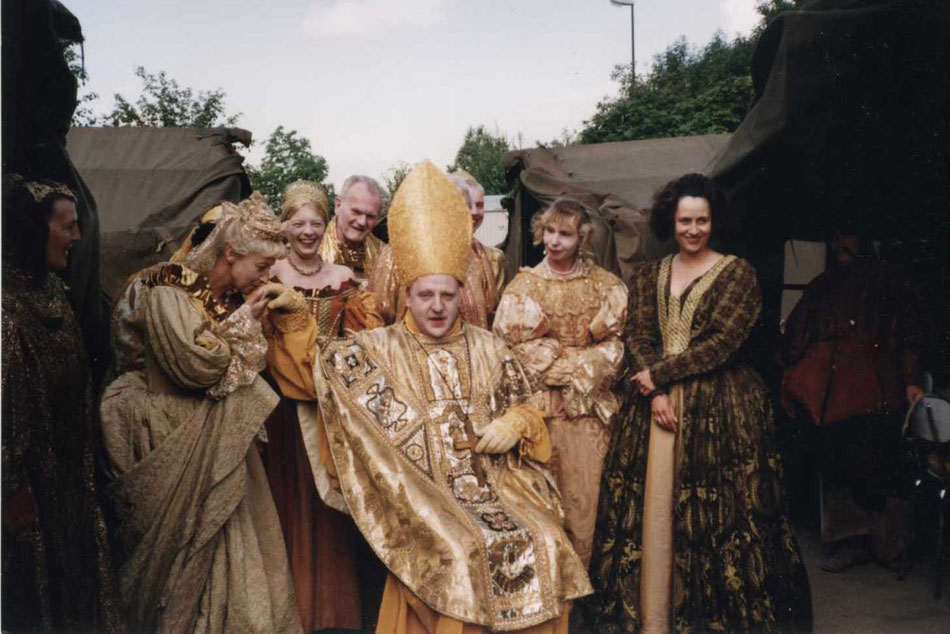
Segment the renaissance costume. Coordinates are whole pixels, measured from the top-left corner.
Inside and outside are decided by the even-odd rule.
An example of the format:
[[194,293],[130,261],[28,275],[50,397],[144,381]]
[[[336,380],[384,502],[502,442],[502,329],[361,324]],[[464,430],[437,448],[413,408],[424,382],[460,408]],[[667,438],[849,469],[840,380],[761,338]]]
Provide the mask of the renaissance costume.
[[836,263],[810,283],[787,320],[784,336],[783,359],[786,369],[782,385],[782,402],[789,417],[805,422],[815,458],[821,470],[821,538],[826,544],[870,534],[875,556],[883,561],[895,561],[910,540],[909,505],[898,499],[902,476],[910,477],[910,470],[901,462],[901,412],[907,407],[906,386],[918,384],[920,376],[919,358],[924,339],[917,316],[919,305],[909,285],[881,262],[865,257],[848,266]]
[[[30,192],[19,192],[26,204],[5,197],[2,305],[2,488],[2,596],[4,632],[122,632],[123,627],[96,478],[95,451],[95,419],[90,372],[79,327],[61,280],[45,270],[46,245],[39,206],[53,191],[42,183],[29,183]],[[32,259],[41,265],[34,270],[20,259]],[[74,196],[63,185],[60,194],[74,200]],[[21,179],[17,187],[27,187]]]
[[605,463],[591,571],[597,593],[592,603],[599,632],[718,631],[806,631],[811,629],[811,603],[806,573],[797,543],[784,511],[779,458],[773,444],[771,407],[766,389],[759,375],[736,359],[759,315],[761,302],[755,272],[747,262],[726,255],[676,297],[670,294],[672,255],[637,267],[632,280],[626,342],[632,370],[648,368],[657,389],[668,391],[679,424],[677,433],[667,432],[652,420],[650,400],[629,386]]
[[502,297],[493,330],[506,341],[527,372],[536,401],[545,410],[553,451],[550,466],[562,495],[566,518],[565,527],[575,549],[585,563],[589,563],[595,523],[601,472],[609,441],[611,425],[619,407],[619,399],[611,390],[622,366],[624,351],[620,337],[626,320],[627,290],[620,279],[589,261],[579,257],[576,271],[568,275],[558,275],[544,261],[536,267],[523,269],[512,281]]
[[300,632],[300,628],[280,525],[255,441],[279,398],[260,376],[267,347],[260,324],[237,292],[216,300],[205,277],[188,267],[206,270],[222,248],[229,223],[238,223],[256,240],[279,241],[280,225],[257,193],[239,206],[224,203],[222,216],[206,239],[186,255],[185,264],[161,263],[134,276],[117,303],[112,321],[117,378],[106,388],[101,405],[104,442],[113,481],[110,488],[126,558],[120,571],[120,589],[128,622],[134,631],[185,632]]
[[[328,445],[343,497],[359,529],[391,573],[383,597],[377,632],[477,632],[493,630],[567,633],[568,602],[591,591],[585,571],[561,526],[563,519],[557,492],[549,473],[539,464],[550,456],[550,443],[540,411],[524,403],[530,392],[521,366],[498,336],[457,320],[448,334],[436,340],[422,333],[408,312],[401,323],[360,333],[321,346],[309,359],[286,360],[302,369],[292,375],[302,380],[312,368],[312,381],[299,387],[316,392],[325,421]],[[471,241],[470,215],[460,194],[435,166],[425,161],[407,176],[393,200],[389,229],[398,270],[406,281],[433,274],[465,275]],[[499,455],[475,454],[476,436],[497,418],[521,437],[516,449]],[[315,323],[288,318],[277,326],[282,332],[305,337]]]
[[[462,288],[460,315],[469,324],[489,329],[505,283],[506,264],[503,252],[495,248],[485,246],[473,238]],[[388,325],[401,321],[406,312],[405,283],[401,282],[397,273],[392,248],[385,244],[370,280],[370,291],[376,294],[380,313]]]
[[366,236],[361,244],[357,246],[351,245],[340,235],[336,217],[332,217],[321,243],[318,252],[324,261],[346,266],[353,270],[359,279],[366,279],[371,275],[385,244],[383,241],[370,232]]
[[[305,632],[327,629],[361,630],[363,611],[359,572],[359,531],[348,516],[329,454],[324,427],[312,391],[302,392],[286,375],[297,369],[284,363],[286,353],[281,347],[292,346],[297,356],[312,355],[318,339],[335,338],[384,325],[375,308],[375,298],[357,282],[346,281],[337,289],[327,287],[320,289],[293,287],[303,299],[315,326],[304,338],[292,334],[277,338],[264,330],[271,342],[267,357],[268,367],[283,397],[266,424],[267,441],[264,445],[263,460],[282,528],[302,625]],[[326,214],[326,199],[318,185],[299,180],[286,189],[282,207],[294,209],[308,204]]]

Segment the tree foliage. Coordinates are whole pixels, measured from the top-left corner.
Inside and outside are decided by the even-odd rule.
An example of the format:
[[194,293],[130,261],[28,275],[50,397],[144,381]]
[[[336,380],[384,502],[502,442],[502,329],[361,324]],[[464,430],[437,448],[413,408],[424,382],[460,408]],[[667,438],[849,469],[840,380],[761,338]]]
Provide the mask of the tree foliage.
[[224,90],[196,91],[189,87],[181,88],[177,81],[168,77],[164,70],[152,75],[139,65],[134,72],[143,82],[142,92],[134,104],[119,94],[114,94],[115,102],[112,112],[104,116],[104,120],[114,126],[175,127],[210,127],[235,125],[241,114],[227,115]]
[[510,145],[508,139],[497,130],[493,133],[489,132],[482,124],[475,128],[469,128],[466,133],[463,142],[456,155],[455,163],[448,167],[450,171],[461,168],[470,173],[484,188],[487,194],[502,194],[508,191],[503,162],[505,155],[510,151]]
[[389,202],[391,201],[402,182],[412,169],[412,166],[400,160],[384,174],[384,182],[387,189]]
[[[265,145],[265,154],[259,166],[247,165],[247,171],[254,189],[262,192],[274,210],[280,205],[282,193],[285,187],[292,182],[300,179],[314,181],[322,184],[328,173],[327,161],[323,157],[314,153],[309,140],[299,135],[296,130],[285,130],[283,126],[278,126],[268,138]],[[328,191],[328,198],[333,199],[333,189],[324,184]]]
[[[100,117],[93,112],[93,105],[100,99],[96,92],[87,92],[77,96],[77,105],[71,121],[71,126],[94,126],[100,124]],[[70,71],[75,78],[80,89],[88,79],[88,74],[80,57],[76,50],[77,45],[70,45],[64,49],[64,56]]]
[[648,76],[641,78],[632,74],[629,66],[617,66],[612,76],[620,85],[619,96],[599,102],[596,112],[579,133],[580,142],[589,143],[732,132],[739,126],[752,102],[754,94],[750,70],[755,41],[767,22],[779,13],[803,5],[806,0],[770,0],[758,4],[757,8],[762,20],[751,35],[728,40],[720,31],[705,47],[697,48],[681,38],[656,57]]

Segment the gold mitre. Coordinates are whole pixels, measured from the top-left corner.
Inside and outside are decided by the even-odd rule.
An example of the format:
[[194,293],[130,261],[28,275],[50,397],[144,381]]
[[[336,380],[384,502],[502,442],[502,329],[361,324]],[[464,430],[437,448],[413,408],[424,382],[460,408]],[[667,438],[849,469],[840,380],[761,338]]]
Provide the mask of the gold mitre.
[[470,211],[457,187],[430,160],[423,160],[415,166],[405,178],[393,198],[389,213],[388,228],[395,266],[400,283],[407,284],[424,275],[445,274],[464,282],[470,256],[472,237],[472,221]]

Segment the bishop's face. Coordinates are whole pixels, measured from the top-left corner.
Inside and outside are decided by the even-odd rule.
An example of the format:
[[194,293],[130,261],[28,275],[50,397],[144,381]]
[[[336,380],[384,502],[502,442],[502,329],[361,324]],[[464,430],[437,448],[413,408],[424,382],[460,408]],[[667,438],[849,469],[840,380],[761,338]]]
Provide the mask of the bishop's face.
[[418,278],[407,287],[407,304],[415,322],[422,333],[433,338],[441,338],[450,332],[458,316],[460,304],[460,293],[461,283],[450,275],[426,275]]

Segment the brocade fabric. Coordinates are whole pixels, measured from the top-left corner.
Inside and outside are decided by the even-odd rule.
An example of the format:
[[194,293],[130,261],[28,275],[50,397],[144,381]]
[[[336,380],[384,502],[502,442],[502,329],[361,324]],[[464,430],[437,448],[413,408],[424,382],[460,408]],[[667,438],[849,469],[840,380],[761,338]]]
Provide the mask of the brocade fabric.
[[16,632],[67,632],[90,631],[111,633],[124,631],[102,510],[99,503],[94,458],[95,419],[90,375],[81,334],[61,281],[51,274],[38,284],[32,277],[12,267],[4,266],[2,296],[2,458],[3,464],[2,595],[4,631]]
[[523,269],[510,283],[501,299],[493,330],[507,342],[525,369],[532,387],[532,401],[545,410],[552,442],[553,455],[550,465],[564,500],[566,530],[575,548],[585,563],[590,559],[602,465],[607,449],[611,426],[620,402],[611,389],[623,366],[624,348],[620,337],[626,319],[627,289],[619,278],[588,261],[582,261],[577,273],[567,277],[555,276],[544,262],[531,269]]
[[347,505],[361,532],[392,573],[416,596],[441,615],[496,630],[518,630],[560,617],[566,602],[590,592],[587,575],[561,526],[563,519],[557,492],[549,473],[532,460],[513,451],[496,457],[472,452],[473,435],[526,399],[530,390],[520,366],[499,337],[467,324],[441,339],[431,339],[402,323],[386,328],[364,331],[321,348],[314,376],[332,454]]
[[[712,283],[704,286],[700,277],[677,298],[669,295],[668,275],[661,285],[661,268],[669,270],[670,259],[639,264],[632,277],[626,343],[633,372],[649,368],[657,386],[678,393],[681,404],[673,474],[672,583],[669,611],[672,632],[717,631],[740,632],[811,631],[811,601],[807,577],[795,536],[785,515],[779,458],[773,443],[771,403],[761,377],[740,362],[741,349],[758,317],[761,301],[754,269],[744,260],[736,259],[723,268]],[[642,627],[641,588],[647,461],[652,422],[650,401],[628,385],[605,463],[591,571],[597,593],[589,603],[599,632],[636,632]],[[684,332],[689,344],[680,352],[665,355],[664,337],[675,334],[661,328],[660,310],[670,302],[694,303],[691,324]],[[705,292],[693,294],[697,286],[706,287]]]
[[346,266],[352,269],[360,279],[365,279],[369,277],[376,265],[377,260],[385,244],[384,242],[371,233],[367,234],[361,247],[354,249],[345,244],[345,240],[339,236],[337,225],[337,218],[333,217],[318,249],[319,254],[324,261]]
[[266,418],[278,403],[277,394],[253,371],[261,369],[266,344],[257,322],[242,308],[219,304],[207,292],[207,281],[180,265],[164,264],[134,276],[120,299],[114,314],[114,335],[123,344],[125,369],[106,387],[101,404],[103,438],[112,484],[108,487],[118,520],[118,532],[125,556],[119,574],[119,586],[127,622],[134,631],[227,633],[231,632],[280,633],[301,631],[280,528],[255,440]]

